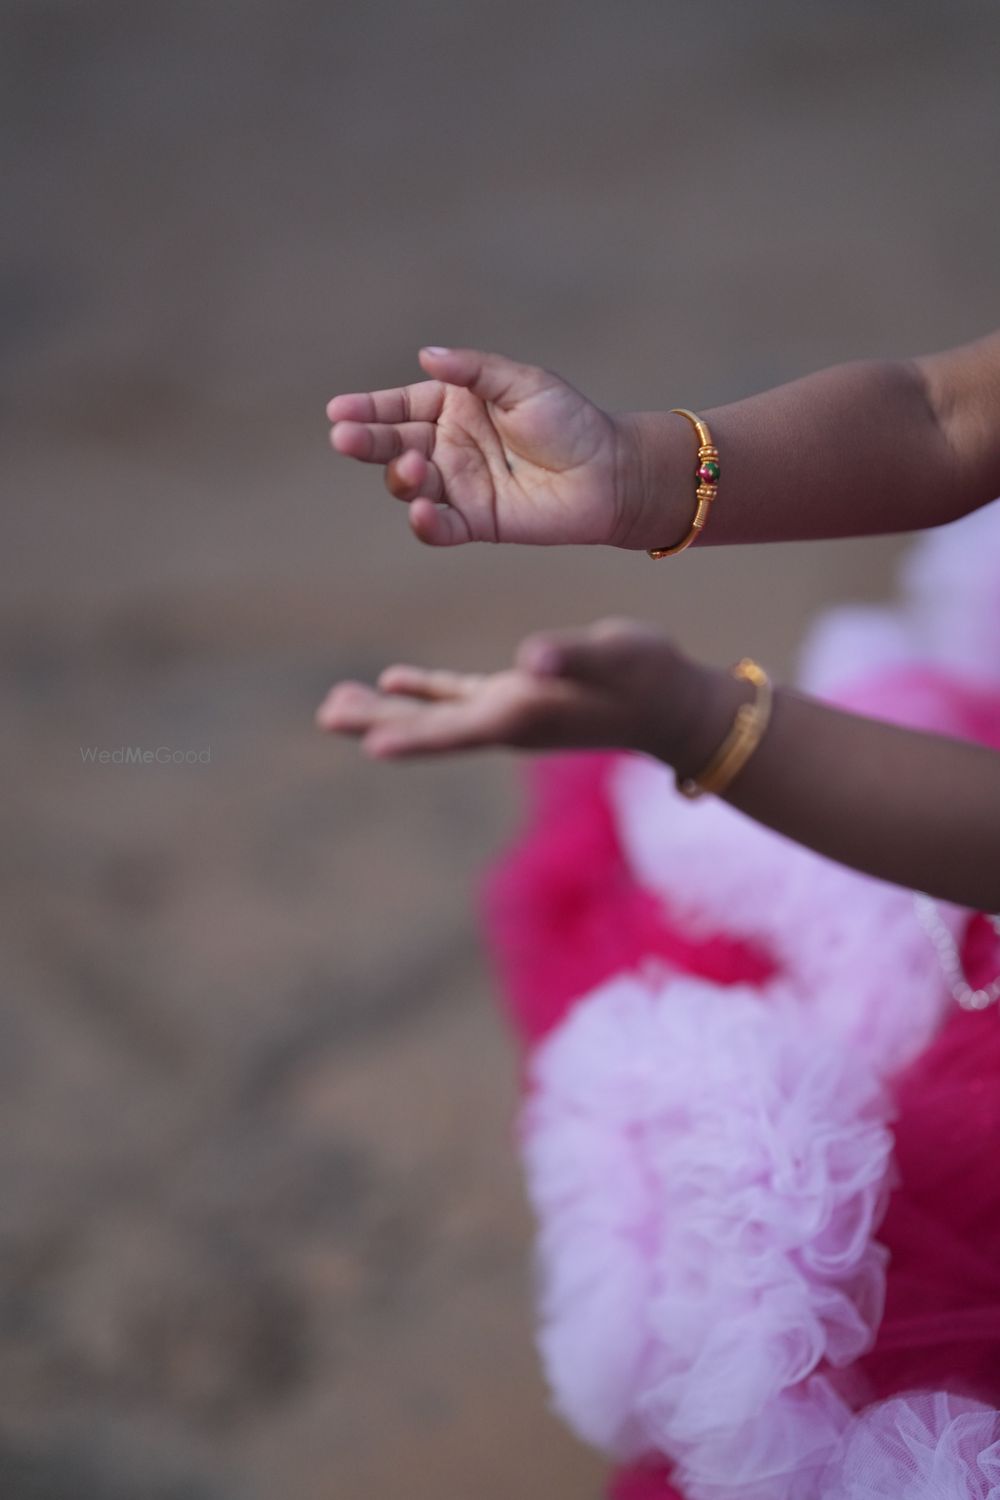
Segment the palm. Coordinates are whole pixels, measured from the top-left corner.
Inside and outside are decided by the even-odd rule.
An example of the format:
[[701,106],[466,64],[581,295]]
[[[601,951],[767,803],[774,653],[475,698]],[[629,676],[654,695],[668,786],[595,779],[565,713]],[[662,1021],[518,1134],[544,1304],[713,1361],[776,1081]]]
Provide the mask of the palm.
[[526,543],[606,541],[613,520],[614,432],[609,418],[562,382],[506,411],[459,387],[445,386],[433,455],[444,484],[444,498],[464,518],[473,539]]
[[387,465],[388,486],[398,498],[411,502],[411,520],[424,540],[442,542],[481,540],[543,544],[610,541],[618,527],[617,428],[612,419],[557,376],[491,356],[476,356],[488,365],[488,375],[475,381],[485,392],[439,378],[391,391],[337,397],[329,405],[335,447],[350,456]]

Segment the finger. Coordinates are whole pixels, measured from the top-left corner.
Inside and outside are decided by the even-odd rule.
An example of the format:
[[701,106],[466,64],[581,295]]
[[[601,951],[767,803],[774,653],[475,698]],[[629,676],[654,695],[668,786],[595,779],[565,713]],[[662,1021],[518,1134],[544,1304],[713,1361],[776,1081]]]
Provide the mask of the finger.
[[337,395],[328,402],[326,409],[328,419],[332,422],[347,420],[364,423],[435,422],[440,414],[445,392],[440,382],[433,379],[401,387],[362,393],[348,393]]
[[445,484],[438,467],[421,453],[410,450],[388,463],[385,475],[386,486],[396,498],[409,502],[423,495],[433,501],[442,501],[445,496]]
[[407,757],[476,748],[507,746],[524,749],[584,748],[620,746],[626,742],[618,715],[608,713],[607,707],[582,685],[563,681],[544,684],[513,671],[483,679],[480,689],[459,700],[428,704],[421,711],[373,727],[362,742],[365,751],[379,758]]
[[551,373],[538,367],[519,363],[500,355],[469,349],[443,349],[437,346],[426,346],[419,351],[419,358],[424,368],[442,381],[467,388],[482,399],[507,410],[543,392],[559,382]]
[[335,685],[317,709],[315,719],[318,726],[324,730],[353,734],[363,734],[373,727],[412,712],[413,706],[402,699],[385,696],[365,684],[351,681],[345,681]]
[[411,709],[392,723],[383,723],[372,728],[364,738],[363,747],[367,753],[377,758],[397,758],[444,753],[450,751],[482,747],[502,742],[502,721],[490,704],[480,699],[471,698],[462,701],[427,705],[415,712]]
[[362,461],[386,464],[410,449],[428,457],[433,452],[437,429],[431,422],[403,422],[396,424],[367,424],[357,420],[338,419],[331,428],[330,441],[336,452]]
[[452,506],[436,504],[426,496],[412,500],[408,514],[411,529],[420,541],[430,546],[451,546],[470,542],[473,538],[468,525],[459,513]]
[[383,669],[379,676],[377,685],[381,691],[387,693],[400,693],[429,700],[442,701],[464,698],[481,686],[484,680],[484,674],[464,674],[444,669],[427,669],[407,664],[395,664]]

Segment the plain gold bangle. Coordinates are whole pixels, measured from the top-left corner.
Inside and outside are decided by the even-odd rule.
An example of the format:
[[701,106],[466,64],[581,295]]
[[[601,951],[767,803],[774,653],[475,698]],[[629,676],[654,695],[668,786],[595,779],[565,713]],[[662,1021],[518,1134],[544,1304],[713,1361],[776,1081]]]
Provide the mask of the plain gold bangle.
[[720,473],[719,454],[707,425],[698,415],[686,409],[675,408],[670,410],[670,414],[677,414],[687,419],[695,429],[699,443],[695,473],[696,485],[696,510],[689,530],[682,540],[670,547],[646,550],[653,560],[675,555],[683,551],[697,539],[706,523],[712,503],[716,496]]
[[752,682],[756,690],[754,699],[739,706],[729,733],[719,748],[699,774],[691,777],[676,779],[677,788],[686,798],[693,799],[707,793],[720,793],[731,783],[759,743],[769,723],[773,696],[770,680],[762,668],[750,658],[744,658],[729,670],[735,678]]

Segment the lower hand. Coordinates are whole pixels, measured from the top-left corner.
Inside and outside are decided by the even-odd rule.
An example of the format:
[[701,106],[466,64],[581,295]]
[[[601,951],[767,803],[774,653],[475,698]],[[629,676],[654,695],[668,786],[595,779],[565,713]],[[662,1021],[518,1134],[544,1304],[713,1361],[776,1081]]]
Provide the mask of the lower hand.
[[390,666],[381,673],[376,688],[348,680],[336,685],[317,711],[317,723],[322,729],[359,738],[366,754],[377,759],[398,759],[500,745],[535,750],[618,748],[645,752],[676,765],[700,725],[712,674],[683,657],[662,632],[632,620],[614,618],[581,630],[535,634],[521,643],[512,667],[490,674],[468,674],[403,665]]

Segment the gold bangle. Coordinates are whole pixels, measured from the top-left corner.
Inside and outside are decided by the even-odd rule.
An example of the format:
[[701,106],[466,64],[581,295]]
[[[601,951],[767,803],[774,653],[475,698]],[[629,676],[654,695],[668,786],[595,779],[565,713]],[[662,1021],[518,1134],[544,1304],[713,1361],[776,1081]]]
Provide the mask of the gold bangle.
[[733,677],[752,682],[756,690],[754,699],[739,706],[729,733],[719,748],[699,774],[685,778],[676,777],[677,788],[686,798],[693,799],[709,792],[720,793],[731,783],[759,743],[769,723],[773,698],[770,680],[762,668],[750,658],[744,658],[730,669]]
[[694,517],[688,532],[680,542],[670,547],[647,550],[649,556],[654,559],[675,555],[683,551],[695,541],[706,524],[711,504],[716,496],[720,473],[719,454],[706,423],[694,413],[685,409],[675,408],[670,410],[670,414],[677,414],[687,419],[694,427],[699,443],[695,474],[696,484],[696,508]]

